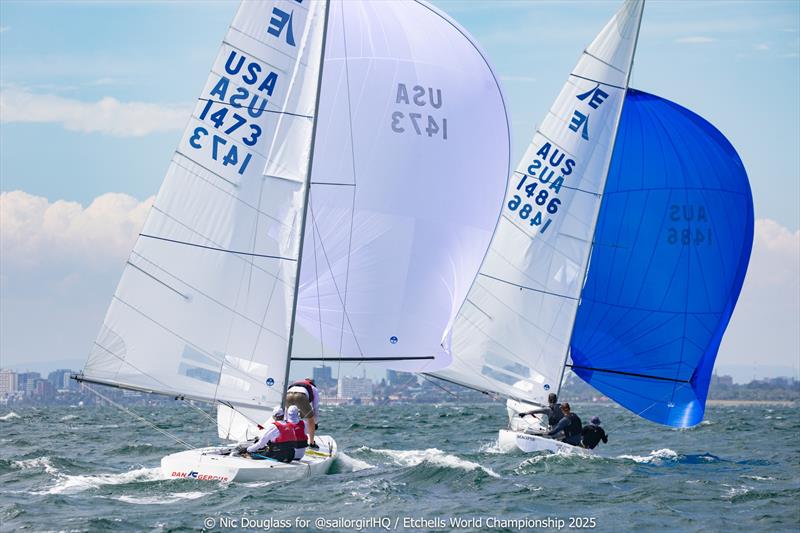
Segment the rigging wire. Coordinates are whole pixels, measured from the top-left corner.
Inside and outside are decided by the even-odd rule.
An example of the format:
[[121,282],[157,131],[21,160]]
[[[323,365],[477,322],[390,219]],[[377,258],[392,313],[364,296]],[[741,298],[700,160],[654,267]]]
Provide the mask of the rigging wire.
[[174,440],[188,449],[193,449],[193,447],[175,435],[159,427],[150,421],[109,398],[85,383],[81,383],[83,387],[107,402],[133,417],[147,424],[160,433]]

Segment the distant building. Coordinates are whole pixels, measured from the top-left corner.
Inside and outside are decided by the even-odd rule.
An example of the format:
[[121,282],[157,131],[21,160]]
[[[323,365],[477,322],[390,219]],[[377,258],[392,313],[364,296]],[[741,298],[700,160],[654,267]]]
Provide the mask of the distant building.
[[711,385],[714,386],[733,386],[733,377],[726,375],[722,375],[712,374]]
[[387,370],[387,382],[390,387],[401,387],[416,386],[418,383],[418,379],[416,375],[412,373],[393,370]]
[[341,377],[338,381],[338,389],[337,394],[339,398],[356,399],[371,399],[373,391],[373,383],[369,378],[363,377]]
[[313,378],[316,385],[323,388],[332,387],[336,386],[336,380],[332,376],[332,371],[331,367],[327,366],[320,367],[313,367]]
[[70,384],[70,376],[72,371],[68,369],[59,369],[49,373],[47,378],[56,390],[61,390],[70,389],[71,385]]
[[56,390],[51,381],[44,379],[37,379],[33,381],[33,396],[42,401],[52,401],[55,397]]
[[18,377],[16,372],[6,369],[0,370],[0,396],[8,396],[14,393],[18,390]]
[[24,372],[17,375],[18,386],[17,390],[21,392],[26,396],[30,396],[34,394],[35,381],[42,378],[39,372]]

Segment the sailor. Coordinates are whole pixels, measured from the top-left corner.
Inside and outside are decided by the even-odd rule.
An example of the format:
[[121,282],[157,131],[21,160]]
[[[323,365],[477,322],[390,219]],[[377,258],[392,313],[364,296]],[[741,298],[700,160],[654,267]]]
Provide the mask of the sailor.
[[313,449],[318,447],[314,441],[315,430],[317,429],[319,393],[312,378],[306,378],[290,385],[287,391],[286,400],[287,407],[293,405],[297,406],[300,412],[300,416],[306,421],[309,437],[309,444]]
[[578,447],[581,443],[582,423],[579,417],[574,413],[572,413],[569,403],[565,402],[560,406],[563,416],[556,426],[551,429],[546,435],[557,438],[558,434],[563,432],[563,436],[560,440],[568,444]]
[[273,412],[273,422],[266,427],[266,431],[257,442],[245,449],[251,457],[256,459],[265,458],[275,459],[284,462],[289,462],[303,457],[307,443],[304,423],[300,418],[300,413],[296,406],[290,406],[286,412],[287,421],[283,421],[284,415],[283,409],[277,406]]
[[582,428],[582,438],[581,445],[585,448],[593,450],[602,439],[603,444],[608,442],[608,437],[604,430],[600,425],[601,423],[599,417],[593,416],[590,421],[590,423]]
[[537,414],[546,413],[548,417],[548,425],[550,429],[556,426],[563,416],[561,408],[561,404],[557,403],[557,395],[551,392],[548,396],[548,407],[542,408],[519,414],[520,417]]

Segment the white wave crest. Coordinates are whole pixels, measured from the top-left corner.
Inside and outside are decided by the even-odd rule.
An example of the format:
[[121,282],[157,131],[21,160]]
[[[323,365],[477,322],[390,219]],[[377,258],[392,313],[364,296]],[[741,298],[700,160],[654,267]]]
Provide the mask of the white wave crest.
[[344,467],[342,471],[350,472],[354,472],[371,468],[375,466],[356,458],[350,456],[342,452],[337,454],[336,460]]
[[141,497],[129,496],[125,495],[112,497],[114,499],[126,503],[138,505],[154,505],[169,504],[185,500],[194,500],[206,496],[208,493],[200,492],[180,492],[161,496]]
[[1,416],[0,417],[0,421],[9,421],[15,419],[21,418],[19,415],[14,412],[9,412],[8,414]]
[[56,471],[55,474],[57,481],[55,485],[44,491],[34,492],[34,494],[71,494],[97,488],[106,485],[116,485],[128,483],[136,481],[152,481],[165,479],[160,468],[141,468],[126,472],[115,474],[83,475],[70,475],[61,473]]
[[42,468],[47,474],[56,475],[59,473],[56,467],[52,465],[50,458],[46,456],[37,458],[24,460],[13,461],[12,465],[17,468],[22,469],[29,469]]
[[618,456],[618,459],[625,459],[634,461],[638,463],[655,464],[660,464],[666,461],[673,461],[678,458],[678,454],[674,451],[665,447],[664,449],[653,451],[647,456],[623,455]]
[[60,421],[67,421],[74,420],[79,418],[78,415],[67,415],[60,418]]
[[372,449],[367,447],[363,447],[359,450],[367,450],[376,453],[388,456],[394,463],[400,466],[415,466],[425,462],[438,466],[460,469],[468,471],[479,469],[494,477],[498,478],[502,477],[489,468],[484,467],[477,463],[472,462],[447,453],[435,448],[431,448],[424,450],[408,450]]

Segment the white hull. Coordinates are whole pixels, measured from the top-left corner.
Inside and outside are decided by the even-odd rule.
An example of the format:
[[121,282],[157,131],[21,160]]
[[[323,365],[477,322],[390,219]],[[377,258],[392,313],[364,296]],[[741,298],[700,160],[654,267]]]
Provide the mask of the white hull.
[[317,475],[323,475],[328,472],[338,451],[335,441],[330,436],[317,436],[315,440],[320,449],[308,448],[303,460],[284,463],[273,460],[256,460],[239,456],[223,455],[221,451],[230,450],[233,446],[201,448],[175,453],[161,459],[161,468],[165,477],[223,482],[282,481],[289,481]]
[[503,450],[511,450],[518,449],[528,453],[546,451],[557,453],[575,453],[587,455],[594,455],[592,451],[579,446],[575,446],[550,438],[526,433],[518,431],[504,430],[500,430],[498,437],[498,447]]

